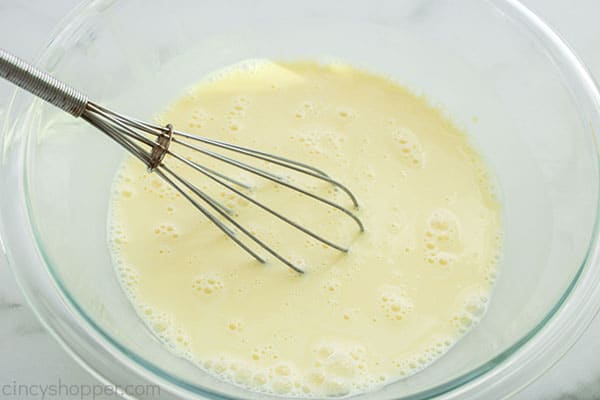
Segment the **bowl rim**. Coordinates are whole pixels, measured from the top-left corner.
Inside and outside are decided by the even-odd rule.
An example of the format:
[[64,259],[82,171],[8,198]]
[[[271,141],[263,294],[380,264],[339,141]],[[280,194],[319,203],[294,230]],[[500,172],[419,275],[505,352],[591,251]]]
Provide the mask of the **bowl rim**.
[[[22,177],[2,179],[2,187],[8,182],[20,195],[11,196],[0,209],[0,248],[29,305],[46,329],[77,362],[105,385],[113,386],[122,380],[158,384],[178,398],[190,398],[196,394],[206,398],[224,400],[232,397],[182,381],[127,349],[98,326],[83,310],[47,267],[50,261],[38,239],[27,192],[28,185],[25,172]],[[469,372],[422,392],[402,398],[414,400],[435,398],[454,399],[469,396],[476,399],[503,398],[525,387],[558,361],[576,342],[600,310],[600,251],[598,237],[600,198],[597,198],[594,228],[587,252],[575,276],[559,300],[539,323],[522,338],[493,358]],[[486,0],[488,4],[504,13],[542,41],[547,49],[564,63],[559,69],[574,80],[582,90],[592,112],[589,116],[593,135],[597,135],[595,127],[600,127],[600,92],[588,70],[562,38],[535,14],[517,0]],[[103,2],[98,0],[86,0],[73,9],[57,26],[51,40],[38,59],[38,63],[50,55],[61,40],[84,22],[94,5]],[[10,155],[5,152],[11,133],[20,121],[11,121],[17,103],[36,104],[31,100],[22,100],[22,90],[15,90],[5,114],[4,123],[0,138],[0,177],[4,178],[17,167],[9,167]],[[42,287],[33,285],[21,266],[27,262],[42,263],[48,273],[46,277],[53,285]],[[18,215],[31,224],[27,227],[18,227],[19,231],[15,234],[15,225],[9,223]],[[22,249],[14,251],[16,240],[30,240]],[[123,398],[133,398],[130,393],[122,392]],[[53,308],[60,305],[68,309]],[[595,148],[597,163],[599,153]]]

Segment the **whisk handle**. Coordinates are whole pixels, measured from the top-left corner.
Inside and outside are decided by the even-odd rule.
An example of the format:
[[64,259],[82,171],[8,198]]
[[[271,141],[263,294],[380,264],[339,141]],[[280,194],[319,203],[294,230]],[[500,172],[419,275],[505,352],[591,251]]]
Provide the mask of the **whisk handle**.
[[0,76],[18,86],[52,104],[71,114],[77,118],[84,112],[88,99],[85,95],[44,72],[0,48]]

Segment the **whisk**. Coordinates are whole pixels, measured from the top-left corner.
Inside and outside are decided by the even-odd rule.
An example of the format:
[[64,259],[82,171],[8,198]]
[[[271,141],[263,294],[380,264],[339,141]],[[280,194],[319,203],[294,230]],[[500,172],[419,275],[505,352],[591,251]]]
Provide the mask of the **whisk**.
[[[349,249],[334,242],[292,220],[282,213],[258,201],[246,193],[251,187],[214,169],[207,167],[171,151],[170,144],[175,143],[214,159],[276,183],[335,209],[352,219],[363,233],[364,227],[360,219],[349,209],[333,201],[301,187],[266,170],[217,152],[222,150],[243,155],[282,167],[300,174],[307,175],[332,185],[347,194],[354,208],[358,209],[357,199],[348,188],[315,167],[277,155],[176,130],[170,123],[163,127],[122,115],[91,101],[83,94],[0,48],[0,75],[7,80],[78,118],[80,117],[107,135],[146,165],[149,171],[156,174],[170,185],[225,234],[250,255],[263,264],[267,260],[246,244],[247,238],[298,273],[304,273],[302,269],[259,238],[236,220],[232,211],[169,167],[167,160],[181,163],[298,230],[332,248],[345,253]],[[246,236],[246,242],[239,236]]]

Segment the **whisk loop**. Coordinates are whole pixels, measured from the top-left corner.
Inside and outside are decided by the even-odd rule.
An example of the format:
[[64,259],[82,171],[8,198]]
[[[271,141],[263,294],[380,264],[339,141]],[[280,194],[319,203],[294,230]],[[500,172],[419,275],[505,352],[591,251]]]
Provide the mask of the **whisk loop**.
[[146,165],[149,171],[155,173],[172,187],[233,241],[258,261],[265,263],[265,259],[239,238],[238,231],[293,270],[300,273],[304,271],[251,232],[236,220],[233,211],[175,172],[165,162],[165,157],[179,162],[296,229],[338,251],[347,252],[347,248],[327,239],[250,196],[239,189],[251,190],[250,186],[216,170],[200,164],[172,151],[171,147],[174,143],[287,188],[339,211],[353,220],[360,231],[365,231],[362,222],[351,210],[333,201],[294,184],[271,172],[210,149],[224,150],[273,164],[322,181],[332,185],[347,195],[354,207],[358,210],[358,200],[348,188],[313,166],[277,155],[176,130],[170,124],[163,127],[121,115],[89,100],[85,95],[1,49],[0,50],[0,76],[60,108],[76,117],[80,117],[103,132]]
[[149,172],[153,172],[156,168],[160,166],[167,153],[171,143],[173,134],[173,127],[170,123],[165,126],[166,132],[161,132],[157,137],[156,141],[156,145],[151,149],[150,158],[148,165]]
[[[123,116],[93,102],[89,102],[81,117],[104,132],[124,147],[176,190],[232,240],[257,260],[264,263],[265,259],[241,240],[234,229],[230,228],[225,222],[231,225],[249,239],[289,267],[300,273],[305,272],[258,237],[237,221],[229,209],[197,186],[176,173],[163,162],[167,155],[171,158],[194,170],[245,200],[322,243],[338,251],[347,252],[347,247],[338,244],[316,233],[245,193],[235,186],[250,190],[250,186],[200,164],[172,151],[171,144],[175,143],[283,186],[316,200],[340,211],[351,218],[362,232],[365,228],[359,218],[350,210],[326,198],[313,193],[265,170],[189,142],[192,141],[259,159],[326,182],[340,189],[347,194],[354,207],[358,208],[356,197],[345,186],[331,178],[322,171],[306,164],[268,153],[176,130],[170,124],[164,127]],[[148,135],[153,136],[154,140],[149,139]]]

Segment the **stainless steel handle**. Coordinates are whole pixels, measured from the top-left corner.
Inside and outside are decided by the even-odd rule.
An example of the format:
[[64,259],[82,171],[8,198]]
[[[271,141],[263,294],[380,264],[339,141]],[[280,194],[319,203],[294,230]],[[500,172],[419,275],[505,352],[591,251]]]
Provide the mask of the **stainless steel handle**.
[[5,79],[50,103],[77,117],[81,116],[85,109],[88,102],[87,96],[24,61],[0,48],[0,76]]

